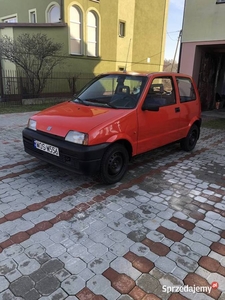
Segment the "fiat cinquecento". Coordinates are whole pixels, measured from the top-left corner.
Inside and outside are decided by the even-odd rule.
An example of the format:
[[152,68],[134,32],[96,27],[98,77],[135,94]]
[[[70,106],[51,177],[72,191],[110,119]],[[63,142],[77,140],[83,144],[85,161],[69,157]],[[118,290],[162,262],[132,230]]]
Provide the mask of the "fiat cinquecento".
[[126,172],[130,159],[137,155],[173,142],[179,142],[183,151],[193,151],[200,134],[201,120],[201,106],[198,92],[195,84],[190,76],[178,73],[152,73],[114,72],[100,75],[95,78],[76,95],[72,100],[56,105],[34,115],[29,119],[27,127],[23,131],[23,140],[25,151],[31,155],[65,169],[88,175],[99,173],[101,179],[104,183],[111,184],[121,180]]

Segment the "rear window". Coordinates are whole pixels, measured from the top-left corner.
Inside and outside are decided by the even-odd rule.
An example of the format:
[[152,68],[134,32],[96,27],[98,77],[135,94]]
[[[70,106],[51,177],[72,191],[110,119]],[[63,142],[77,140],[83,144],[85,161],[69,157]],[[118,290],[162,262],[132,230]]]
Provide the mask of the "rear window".
[[188,78],[176,77],[180,97],[180,101],[181,103],[186,102],[192,101],[196,100],[196,96],[194,87],[193,86],[192,81]]

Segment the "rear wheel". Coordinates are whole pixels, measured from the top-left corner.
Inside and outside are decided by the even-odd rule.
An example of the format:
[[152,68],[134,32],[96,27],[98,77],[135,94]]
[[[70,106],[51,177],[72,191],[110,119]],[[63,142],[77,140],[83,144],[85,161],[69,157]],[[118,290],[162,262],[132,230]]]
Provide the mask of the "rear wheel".
[[198,126],[194,124],[190,129],[186,138],[182,139],[180,145],[181,143],[181,148],[185,151],[192,151],[195,147],[196,144],[199,137],[199,128]]
[[124,146],[120,144],[114,144],[107,150],[106,151],[102,159],[100,169],[100,176],[102,181],[107,184],[112,184],[118,182],[124,175],[127,169],[129,158],[128,152]]

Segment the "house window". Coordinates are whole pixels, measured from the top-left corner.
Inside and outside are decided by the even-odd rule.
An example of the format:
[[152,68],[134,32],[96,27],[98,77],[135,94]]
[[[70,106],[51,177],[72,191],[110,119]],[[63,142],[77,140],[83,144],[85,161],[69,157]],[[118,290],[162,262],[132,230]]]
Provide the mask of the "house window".
[[225,3],[225,0],[217,0],[216,4],[217,2],[217,4],[220,3]]
[[54,4],[53,6],[52,4],[48,10],[47,15],[47,22],[50,23],[58,23],[60,20],[60,8],[59,6]]
[[125,22],[123,21],[119,21],[119,36],[121,37],[125,37]]
[[70,53],[73,54],[81,55],[82,53],[82,14],[79,8],[74,6],[71,6],[70,11]]
[[36,10],[35,9],[33,10],[29,10],[29,22],[32,23],[37,23]]
[[7,17],[3,18],[2,17],[1,22],[8,23],[17,23],[17,17],[15,16],[11,16]]
[[87,29],[87,55],[90,56],[98,56],[98,20],[97,16],[94,12],[90,11],[89,13],[88,11]]

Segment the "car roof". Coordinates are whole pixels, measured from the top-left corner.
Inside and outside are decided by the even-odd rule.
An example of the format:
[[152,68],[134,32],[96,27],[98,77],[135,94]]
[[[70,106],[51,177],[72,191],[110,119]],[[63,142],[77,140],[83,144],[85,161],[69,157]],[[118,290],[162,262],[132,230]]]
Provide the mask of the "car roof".
[[181,73],[175,72],[162,71],[160,72],[154,72],[138,71],[139,72],[131,71],[116,71],[112,72],[107,72],[100,75],[108,75],[112,74],[115,75],[120,74],[135,76],[145,76],[149,77],[155,75],[171,76],[176,75],[174,76],[190,77],[189,75]]

